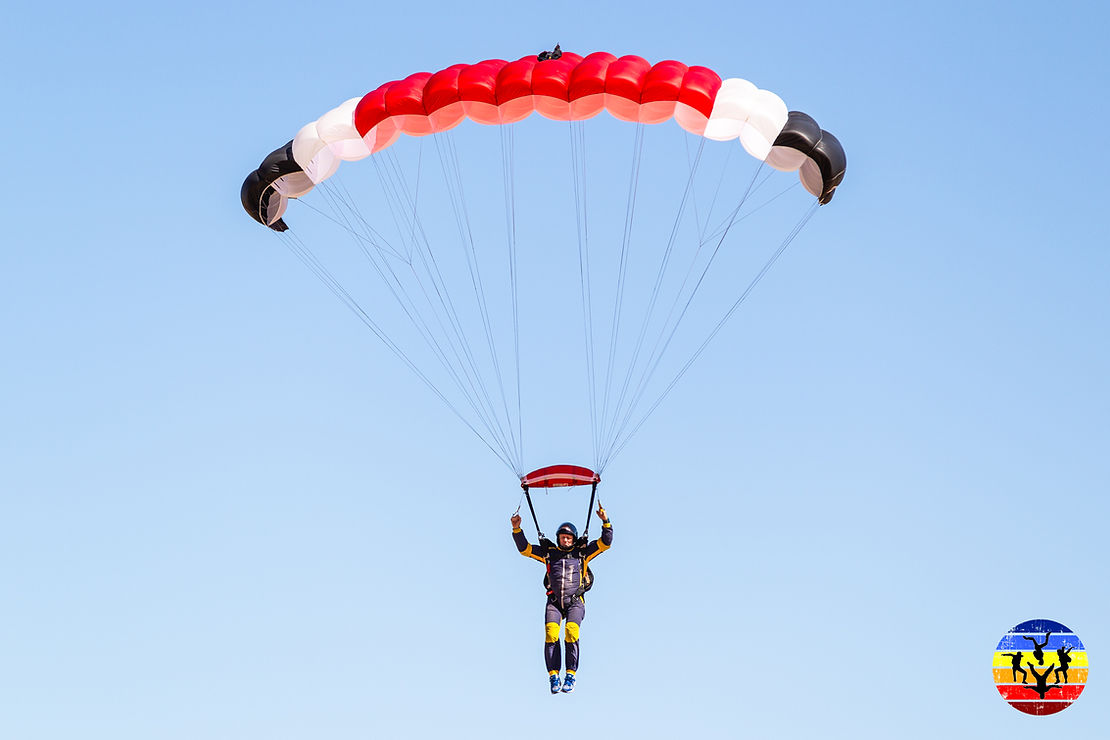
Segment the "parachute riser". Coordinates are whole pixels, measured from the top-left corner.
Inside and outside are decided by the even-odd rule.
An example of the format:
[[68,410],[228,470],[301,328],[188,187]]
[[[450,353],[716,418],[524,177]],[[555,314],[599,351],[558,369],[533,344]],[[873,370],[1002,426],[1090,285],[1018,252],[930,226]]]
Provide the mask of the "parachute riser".
[[[590,501],[587,512],[586,524],[582,535],[575,544],[579,546],[585,545],[588,541],[588,532],[592,516],[592,512],[596,496],[598,481],[594,481],[591,485],[591,494]],[[530,494],[529,486],[522,483],[522,487],[537,534],[537,538],[541,543],[546,542],[550,543],[539,526],[533,503]]]
[[598,482],[596,481],[592,483],[590,503],[587,512],[587,518],[586,523],[581,540],[587,542],[588,542],[588,532],[591,519],[594,502],[595,501]]
[[534,509],[532,500],[530,496],[529,487],[526,485],[522,484],[522,486],[537,533],[538,540],[542,541],[547,539],[540,528],[538,522]]

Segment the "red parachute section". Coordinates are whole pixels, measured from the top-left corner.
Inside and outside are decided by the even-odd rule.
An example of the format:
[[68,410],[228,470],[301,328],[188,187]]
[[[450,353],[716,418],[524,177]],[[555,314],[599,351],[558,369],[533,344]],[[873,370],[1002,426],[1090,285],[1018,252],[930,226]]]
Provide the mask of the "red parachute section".
[[656,124],[675,116],[687,130],[704,129],[722,81],[719,75],[707,68],[667,60],[654,65],[635,55],[618,57],[607,52],[595,52],[584,57],[564,51],[561,58],[540,62],[533,54],[515,61],[487,60],[472,65],[458,64],[434,73],[422,72],[382,85],[362,98],[354,113],[355,128],[364,137],[377,127],[373,149],[386,147],[399,133],[422,136],[453,128],[467,118],[486,124],[505,124],[521,120],[534,111],[553,120],[584,120],[607,110],[618,119]]

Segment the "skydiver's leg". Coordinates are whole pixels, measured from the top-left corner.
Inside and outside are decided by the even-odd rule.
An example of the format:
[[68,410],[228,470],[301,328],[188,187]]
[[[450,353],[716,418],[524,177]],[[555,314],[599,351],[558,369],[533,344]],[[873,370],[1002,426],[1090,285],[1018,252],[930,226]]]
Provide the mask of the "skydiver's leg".
[[579,661],[579,647],[580,625],[584,617],[584,602],[579,598],[575,598],[567,609],[565,634],[566,668],[568,674],[574,675],[577,670]]
[[560,626],[563,616],[556,605],[548,602],[545,608],[545,639],[544,652],[546,668],[549,674],[558,674],[561,667],[561,657],[559,641],[560,631]]
[[[1028,675],[1024,669],[1017,667],[1016,672],[1020,672],[1022,675],[1022,684],[1026,684]],[[1016,674],[1015,672],[1014,680],[1016,683]]]

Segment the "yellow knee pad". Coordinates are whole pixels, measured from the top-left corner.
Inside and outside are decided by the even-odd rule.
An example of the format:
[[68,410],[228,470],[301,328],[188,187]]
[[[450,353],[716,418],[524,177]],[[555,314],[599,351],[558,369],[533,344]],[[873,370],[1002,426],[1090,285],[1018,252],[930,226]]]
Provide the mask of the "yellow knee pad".
[[579,640],[580,628],[579,624],[568,621],[566,624],[566,634],[565,641],[568,643],[574,643]]
[[[560,623],[556,622],[545,622],[545,642],[549,644],[556,643],[559,641],[560,631]],[[568,625],[568,633],[569,631],[569,623]]]

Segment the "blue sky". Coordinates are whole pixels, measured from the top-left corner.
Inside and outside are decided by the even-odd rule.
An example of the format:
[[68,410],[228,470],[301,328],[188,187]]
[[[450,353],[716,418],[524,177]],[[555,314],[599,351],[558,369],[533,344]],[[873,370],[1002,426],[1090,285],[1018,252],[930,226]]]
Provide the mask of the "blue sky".
[[[512,10],[486,3],[375,7],[363,3],[278,3],[19,7],[10,12],[0,39],[8,176],[0,180],[6,236],[0,255],[0,575],[0,736],[17,738],[498,737],[569,728],[650,737],[952,737],[1097,736],[1110,717],[1098,679],[1110,608],[1103,582],[1110,411],[1110,263],[1105,232],[1106,9],[1099,3],[797,3],[784,7],[549,4]],[[580,689],[572,696],[548,697],[543,673],[540,572],[512,550],[508,521],[520,498],[513,476],[239,205],[239,183],[264,155],[322,112],[391,78],[490,57],[514,58],[561,42],[565,49],[681,59],[773,89],[838,135],[849,155],[846,182],[606,474],[602,492],[616,529],[615,547],[598,561],[584,625]],[[1043,720],[1013,712],[996,694],[989,668],[994,645],[1013,624],[1049,617],[1075,629],[1089,650],[1094,680],[1075,707]],[[554,493],[537,501],[548,527],[585,509],[581,496]],[[558,425],[534,422],[534,437],[564,455]]]

